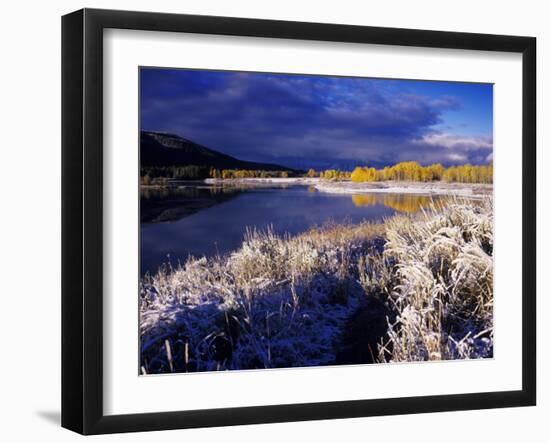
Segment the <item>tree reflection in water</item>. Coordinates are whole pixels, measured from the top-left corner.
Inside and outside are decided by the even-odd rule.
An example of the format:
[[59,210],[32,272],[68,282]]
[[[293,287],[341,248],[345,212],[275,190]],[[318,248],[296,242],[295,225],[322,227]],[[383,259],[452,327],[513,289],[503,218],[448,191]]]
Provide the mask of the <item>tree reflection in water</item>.
[[[370,194],[352,195],[353,204],[357,207],[363,207],[374,206],[378,204],[394,209],[400,212],[413,213],[418,211],[423,208],[428,207],[435,199],[434,197],[430,196],[414,194],[377,194],[374,193]],[[440,197],[437,201],[441,201]]]

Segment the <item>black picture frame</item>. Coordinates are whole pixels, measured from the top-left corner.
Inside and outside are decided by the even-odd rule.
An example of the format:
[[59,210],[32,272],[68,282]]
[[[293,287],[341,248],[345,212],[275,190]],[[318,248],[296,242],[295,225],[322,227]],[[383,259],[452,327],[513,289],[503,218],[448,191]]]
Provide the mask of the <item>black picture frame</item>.
[[[63,16],[62,21],[62,426],[83,434],[95,434],[310,420],[524,406],[536,405],[536,146],[536,38],[525,37],[401,29],[205,16],[84,9]],[[515,391],[328,402],[121,415],[103,415],[103,300],[102,296],[103,236],[103,110],[103,30],[108,28],[324,41],[509,52],[522,54],[523,73],[522,146],[522,221],[522,389]]]

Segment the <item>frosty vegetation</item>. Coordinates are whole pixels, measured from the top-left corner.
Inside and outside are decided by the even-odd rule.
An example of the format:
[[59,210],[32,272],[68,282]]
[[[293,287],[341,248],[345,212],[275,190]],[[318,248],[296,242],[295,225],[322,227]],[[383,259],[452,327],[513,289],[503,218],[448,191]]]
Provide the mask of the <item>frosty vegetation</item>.
[[156,275],[145,275],[140,284],[141,372],[156,373],[309,366],[357,363],[403,362],[493,357],[493,221],[492,200],[488,198],[474,203],[455,199],[444,204],[434,204],[415,215],[398,215],[379,224],[339,225],[329,224],[294,237],[275,235],[270,229],[265,232],[247,231],[240,249],[228,255],[211,258],[190,258],[179,266],[165,265]]

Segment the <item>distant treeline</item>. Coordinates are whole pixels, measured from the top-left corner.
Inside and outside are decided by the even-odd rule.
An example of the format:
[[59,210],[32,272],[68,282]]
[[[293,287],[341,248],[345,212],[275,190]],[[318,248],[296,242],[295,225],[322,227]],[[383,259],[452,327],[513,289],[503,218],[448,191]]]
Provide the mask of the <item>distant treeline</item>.
[[244,178],[284,178],[297,175],[294,171],[247,170],[233,169],[218,169],[205,166],[188,165],[183,167],[173,166],[142,167],[140,173],[143,184],[152,184],[159,183],[161,178],[165,181],[168,179],[185,180],[198,180],[208,178],[233,179]]
[[168,181],[169,179],[165,177],[157,177],[153,178],[148,175],[144,175],[146,176],[140,176],[140,185],[145,186],[157,186],[164,187],[168,186]]
[[387,180],[428,182],[431,181],[440,181],[466,183],[493,183],[493,165],[487,165],[476,166],[468,164],[445,168],[439,163],[426,166],[422,166],[416,162],[402,162],[392,166],[387,166],[382,169],[377,169],[370,167],[356,167],[351,174],[351,180],[355,182],[383,181]]
[[210,178],[221,179],[229,179],[252,178],[287,178],[294,175],[291,171],[280,171],[258,170],[225,169],[218,169],[212,168],[209,174]]
[[210,167],[190,165],[182,167],[174,166],[149,167],[141,168],[142,184],[154,184],[160,182],[160,178],[164,179],[189,180],[201,180],[206,178],[225,179],[256,178],[283,178],[300,176],[317,177],[327,180],[362,182],[385,181],[391,180],[400,181],[417,181],[421,182],[438,181],[465,183],[493,183],[493,164],[479,166],[468,164],[456,166],[445,167],[439,163],[423,166],[415,161],[398,163],[392,166],[387,166],[382,169],[377,169],[373,167],[357,167],[352,171],[330,169],[318,172],[311,168],[305,173],[291,170],[287,171],[254,170],[236,169],[218,169]]
[[351,177],[352,172],[348,171],[332,169],[327,169],[329,170],[322,171],[318,174],[321,179],[334,180],[349,180]]
[[204,179],[209,177],[211,168],[206,166],[187,165],[189,166],[162,166],[142,167],[140,173],[141,177],[149,177],[150,179],[159,178],[186,180],[191,180]]
[[446,168],[442,165],[438,163],[427,166],[422,166],[416,162],[412,161],[410,162],[402,162],[392,166],[387,166],[382,169],[377,169],[373,167],[356,167],[352,172],[343,170],[331,169],[325,170],[318,173],[314,169],[310,169],[307,174],[308,177],[318,177],[322,179],[341,181],[350,179],[354,182],[362,182],[385,181],[391,180],[400,181],[417,181],[421,182],[440,181],[466,183],[493,183],[493,165],[485,165],[477,166],[468,164],[450,167]]

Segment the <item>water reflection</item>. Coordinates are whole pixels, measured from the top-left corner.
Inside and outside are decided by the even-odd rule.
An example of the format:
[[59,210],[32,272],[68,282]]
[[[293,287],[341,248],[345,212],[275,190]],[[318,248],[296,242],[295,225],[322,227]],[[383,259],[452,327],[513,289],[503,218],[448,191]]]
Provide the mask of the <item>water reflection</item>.
[[188,185],[186,186],[180,186],[152,188],[140,188],[140,223],[153,223],[174,221],[193,214],[229,200],[236,197],[243,189],[233,187],[209,186],[199,185],[195,186]]
[[278,186],[210,186],[203,183],[190,185],[160,189],[144,189],[141,194],[140,214],[141,222],[141,273],[155,272],[160,264],[166,262],[169,256],[173,264],[185,261],[189,255],[197,257],[228,253],[240,247],[246,227],[254,227],[261,230],[272,227],[277,234],[295,235],[313,227],[323,225],[330,221],[337,223],[359,223],[365,221],[378,222],[399,212],[412,213],[441,198],[408,194],[366,194],[362,195],[332,194],[317,191],[311,187],[300,185],[284,187]]
[[400,212],[413,213],[418,211],[423,208],[428,207],[434,200],[434,198],[430,196],[413,194],[378,194],[374,193],[370,194],[353,195],[352,198],[353,204],[357,207],[366,207],[378,205],[383,205],[386,207],[392,208]]

